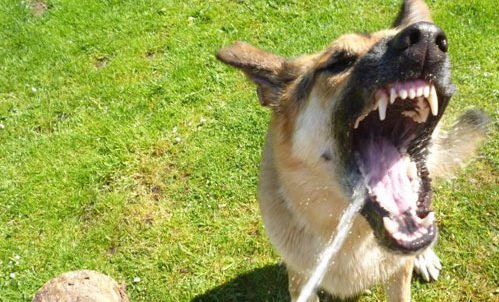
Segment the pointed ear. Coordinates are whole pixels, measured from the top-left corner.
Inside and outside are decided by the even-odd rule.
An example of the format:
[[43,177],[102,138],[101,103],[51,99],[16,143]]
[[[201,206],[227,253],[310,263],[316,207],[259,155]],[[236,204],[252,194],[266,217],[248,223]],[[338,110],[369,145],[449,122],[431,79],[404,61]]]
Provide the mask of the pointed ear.
[[225,63],[241,70],[257,85],[257,92],[261,104],[265,106],[274,106],[278,105],[284,86],[293,78],[288,71],[288,65],[285,59],[265,51],[259,49],[243,42],[237,42],[232,45],[226,47],[218,51],[216,57],[221,61]]
[[404,0],[403,4],[396,20],[393,26],[403,28],[414,23],[422,21],[433,22],[430,13],[429,8],[423,0]]

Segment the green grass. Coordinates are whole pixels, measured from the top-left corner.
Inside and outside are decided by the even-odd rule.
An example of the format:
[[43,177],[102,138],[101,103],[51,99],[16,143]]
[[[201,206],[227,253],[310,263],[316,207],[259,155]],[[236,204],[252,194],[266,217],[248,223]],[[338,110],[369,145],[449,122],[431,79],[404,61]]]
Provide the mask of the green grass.
[[[320,50],[342,32],[370,31],[386,28],[395,16],[399,1],[228,1],[178,1],[48,0],[46,10],[34,15],[28,0],[0,0],[0,106],[0,185],[0,301],[29,301],[36,290],[49,279],[65,271],[85,268],[101,271],[124,283],[133,301],[286,301],[286,276],[264,233],[255,196],[260,150],[270,113],[258,106],[253,86],[237,72],[216,61],[214,54],[217,49],[236,40],[245,40],[261,47],[289,57]],[[466,108],[481,107],[495,120],[492,133],[475,161],[454,180],[437,184],[435,204],[440,222],[441,236],[437,251],[445,265],[440,280],[431,284],[415,281],[413,287],[414,301],[497,301],[499,294],[499,242],[498,195],[499,139],[497,127],[499,89],[497,4],[492,0],[431,1],[435,20],[447,32],[454,69],[453,78],[459,89],[450,106],[447,116],[450,120]],[[379,289],[363,297],[363,301],[377,301],[384,296]],[[132,283],[135,277],[141,277],[140,283]]]

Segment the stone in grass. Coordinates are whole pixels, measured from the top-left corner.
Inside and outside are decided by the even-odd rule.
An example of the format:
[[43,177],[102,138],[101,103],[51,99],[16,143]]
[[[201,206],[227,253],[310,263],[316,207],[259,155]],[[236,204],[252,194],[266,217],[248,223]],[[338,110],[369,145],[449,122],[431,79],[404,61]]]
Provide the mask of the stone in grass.
[[120,286],[115,280],[99,272],[87,270],[79,270],[65,273],[47,282],[35,295],[32,302],[121,302],[130,302],[125,290],[124,286]]

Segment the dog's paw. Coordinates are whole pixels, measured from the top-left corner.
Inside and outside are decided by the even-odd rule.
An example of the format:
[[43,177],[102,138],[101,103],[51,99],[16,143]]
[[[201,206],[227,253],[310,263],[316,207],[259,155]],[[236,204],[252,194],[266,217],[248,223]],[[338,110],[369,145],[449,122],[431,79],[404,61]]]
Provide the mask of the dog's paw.
[[438,257],[435,253],[431,247],[416,257],[414,265],[414,271],[421,276],[424,280],[428,282],[437,280],[439,276],[440,271],[442,267],[441,263]]

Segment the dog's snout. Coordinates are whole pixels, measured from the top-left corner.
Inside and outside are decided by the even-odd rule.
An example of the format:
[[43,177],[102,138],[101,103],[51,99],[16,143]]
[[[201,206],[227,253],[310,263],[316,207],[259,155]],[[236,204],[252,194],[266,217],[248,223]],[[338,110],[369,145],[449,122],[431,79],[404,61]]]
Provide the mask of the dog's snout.
[[427,53],[438,55],[439,52],[446,53],[448,49],[448,42],[444,31],[432,23],[424,22],[419,22],[411,25],[404,29],[394,37],[391,43],[392,48],[399,51],[417,51],[417,54],[423,55]]

